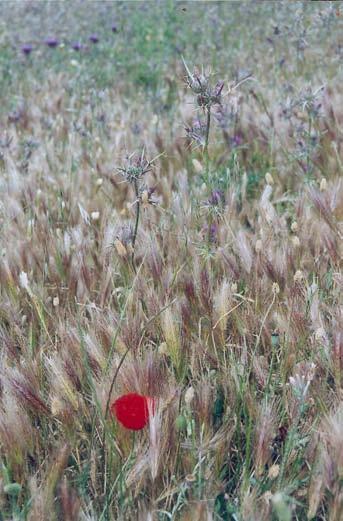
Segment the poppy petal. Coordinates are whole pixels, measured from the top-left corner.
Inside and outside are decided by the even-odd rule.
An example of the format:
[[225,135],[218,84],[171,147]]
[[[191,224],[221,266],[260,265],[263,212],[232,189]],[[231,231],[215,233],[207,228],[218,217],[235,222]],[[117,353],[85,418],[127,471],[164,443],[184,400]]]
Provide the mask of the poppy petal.
[[111,406],[111,412],[124,427],[131,430],[141,430],[146,426],[149,420],[149,400],[153,400],[152,398],[134,393],[129,393],[131,394],[124,395],[117,399]]

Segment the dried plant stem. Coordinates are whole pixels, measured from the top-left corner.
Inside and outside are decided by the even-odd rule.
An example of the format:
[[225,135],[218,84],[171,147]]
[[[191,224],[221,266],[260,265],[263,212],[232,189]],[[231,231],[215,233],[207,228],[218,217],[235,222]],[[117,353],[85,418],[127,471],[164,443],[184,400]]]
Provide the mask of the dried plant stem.
[[276,296],[274,292],[273,296],[272,301],[269,306],[263,319],[261,325],[259,333],[256,341],[255,348],[255,352],[258,347],[263,330],[265,323],[274,304],[276,299]]
[[241,305],[242,305],[243,301],[240,302],[227,312],[222,315],[217,321],[212,328],[213,331],[216,327],[217,327],[219,323],[236,309]]
[[273,297],[271,302],[262,320],[261,325],[252,354],[249,368],[248,375],[250,375],[252,368],[253,360],[256,354],[260,341],[265,323],[271,311],[276,300],[276,295],[277,294],[273,293]]

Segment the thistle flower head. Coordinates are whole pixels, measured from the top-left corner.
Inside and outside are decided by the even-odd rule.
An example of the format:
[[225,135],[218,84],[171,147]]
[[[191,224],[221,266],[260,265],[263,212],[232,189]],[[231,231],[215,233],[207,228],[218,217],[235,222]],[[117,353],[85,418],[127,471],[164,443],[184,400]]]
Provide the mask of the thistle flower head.
[[223,191],[218,189],[213,189],[210,195],[210,197],[207,202],[208,206],[217,206],[222,205],[225,201],[225,195]]
[[188,138],[196,143],[201,146],[205,146],[206,132],[206,123],[199,118],[195,120],[194,120],[192,124],[192,125],[185,127],[185,130]]
[[208,76],[204,75],[204,71],[200,72],[196,67],[194,70],[192,75],[184,59],[182,58],[184,66],[186,70],[186,83],[192,90],[196,94],[205,93],[208,85]]
[[152,169],[152,161],[147,160],[145,156],[144,148],[141,153],[137,158],[134,153],[127,157],[123,166],[117,169],[125,179],[127,182],[132,183],[136,182],[137,180],[141,178]]
[[209,109],[214,105],[218,104],[219,106],[221,103],[221,96],[224,85],[224,81],[218,81],[215,86],[211,85],[210,77],[210,73],[205,73],[203,68],[201,72],[195,67],[193,73],[191,73],[184,59],[183,60],[184,66],[186,70],[186,76],[185,80],[187,85],[197,97],[197,104],[201,107]]

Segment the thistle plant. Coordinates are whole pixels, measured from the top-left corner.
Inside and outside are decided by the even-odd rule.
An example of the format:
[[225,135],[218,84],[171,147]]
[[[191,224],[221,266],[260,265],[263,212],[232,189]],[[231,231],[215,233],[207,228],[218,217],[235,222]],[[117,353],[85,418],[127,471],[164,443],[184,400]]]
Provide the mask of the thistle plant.
[[289,96],[286,101],[282,106],[282,116],[292,124],[295,144],[294,147],[294,155],[307,177],[310,177],[314,169],[315,163],[315,156],[320,147],[320,140],[323,134],[323,130],[320,130],[319,123],[322,116],[322,102],[320,98],[324,90],[323,85],[313,90],[309,85],[297,95]]
[[154,159],[149,161],[145,156],[145,150],[143,149],[140,155],[136,158],[134,153],[127,157],[124,165],[117,168],[118,172],[124,177],[125,181],[133,186],[136,199],[135,199],[134,203],[136,207],[135,216],[135,222],[132,237],[132,241],[131,246],[132,250],[131,259],[133,270],[136,271],[134,260],[135,250],[134,252],[137,237],[140,215],[141,204],[146,204],[150,201],[151,191],[144,190],[141,180],[147,173],[151,171],[153,163],[159,156],[155,157]]
[[186,83],[195,96],[196,104],[205,114],[206,122],[202,123],[198,120],[197,125],[186,129],[189,136],[203,145],[203,156],[205,160],[205,169],[206,179],[208,179],[209,171],[209,161],[210,161],[208,148],[209,144],[211,124],[211,117],[212,107],[215,105],[221,105],[222,97],[222,93],[224,85],[224,81],[218,81],[215,86],[212,85],[211,80],[211,74],[195,69],[192,74],[183,58],[183,62],[186,70]]

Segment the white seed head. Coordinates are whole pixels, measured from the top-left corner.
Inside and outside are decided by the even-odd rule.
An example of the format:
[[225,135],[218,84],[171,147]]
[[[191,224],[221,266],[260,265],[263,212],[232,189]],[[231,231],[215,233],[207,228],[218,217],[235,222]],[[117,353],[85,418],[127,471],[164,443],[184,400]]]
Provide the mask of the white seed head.
[[158,350],[159,354],[163,355],[167,355],[168,353],[168,347],[166,342],[163,342],[159,345]]
[[273,464],[269,469],[268,473],[268,477],[271,479],[273,479],[277,478],[279,474],[280,466],[276,464]]
[[315,332],[315,338],[317,341],[321,341],[325,339],[326,337],[326,333],[324,328],[323,327],[319,327]]
[[295,235],[296,236],[292,237],[292,241],[294,248],[298,248],[300,245],[300,241],[299,237]]
[[276,282],[274,282],[272,286],[272,292],[275,296],[276,295],[280,293],[280,288],[278,283]]
[[95,211],[91,213],[91,217],[92,221],[96,221],[99,220],[100,214],[100,212],[99,211]]
[[196,476],[193,475],[195,474],[187,474],[185,477],[185,481],[189,483],[192,483],[196,481]]
[[126,257],[128,252],[127,251],[126,247],[123,244],[119,239],[117,239],[114,241],[114,245],[119,256],[122,257]]
[[295,274],[294,275],[294,282],[298,283],[300,282],[304,279],[304,275],[302,271],[301,270],[297,270]]
[[30,294],[31,292],[28,278],[27,273],[22,271],[19,276],[19,283],[21,288],[24,289]]
[[201,163],[195,158],[192,161],[193,166],[196,173],[199,174],[203,172],[203,167]]
[[193,401],[195,394],[194,388],[191,386],[190,386],[185,393],[185,403],[187,407],[190,407],[192,401]]
[[292,222],[291,226],[291,230],[294,234],[295,233],[298,231],[298,224],[295,220],[294,222]]
[[56,295],[53,299],[53,305],[54,307],[58,307],[59,305],[59,297],[57,296]]
[[141,199],[142,203],[144,206],[148,205],[149,201],[149,194],[148,190],[144,190],[141,194]]
[[268,490],[268,491],[264,493],[262,497],[263,497],[264,501],[268,504],[269,504],[273,496],[272,492]]
[[267,184],[272,185],[274,184],[274,180],[272,176],[268,171],[265,175],[265,179],[267,183]]
[[64,409],[62,401],[57,397],[53,397],[51,401],[51,412],[53,416],[58,416],[63,410]]
[[262,241],[259,239],[258,239],[255,244],[255,249],[257,253],[261,252],[263,245]]
[[327,189],[327,182],[326,178],[322,178],[320,184],[320,191],[326,191]]
[[237,293],[238,287],[236,283],[232,283],[231,286],[231,292],[233,293]]

